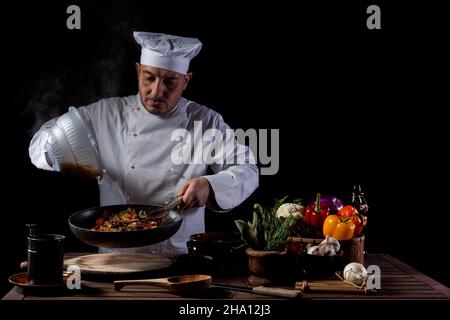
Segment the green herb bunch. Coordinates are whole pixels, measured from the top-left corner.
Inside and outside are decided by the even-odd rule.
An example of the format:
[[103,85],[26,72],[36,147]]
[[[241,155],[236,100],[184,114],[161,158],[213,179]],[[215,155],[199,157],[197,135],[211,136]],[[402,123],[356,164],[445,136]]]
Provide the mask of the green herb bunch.
[[284,203],[288,196],[280,199],[276,199],[274,205],[269,208],[265,208],[257,203],[254,206],[252,222],[247,222],[243,220],[235,220],[235,224],[241,233],[244,240],[250,247],[256,250],[273,251],[281,250],[290,234],[290,228],[297,219],[293,216],[278,218],[276,215],[278,208]]

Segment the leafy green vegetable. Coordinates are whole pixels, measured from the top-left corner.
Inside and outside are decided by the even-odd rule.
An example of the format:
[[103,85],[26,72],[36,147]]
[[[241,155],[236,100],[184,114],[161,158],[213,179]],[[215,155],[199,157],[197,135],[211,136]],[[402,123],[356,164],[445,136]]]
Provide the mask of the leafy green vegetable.
[[296,219],[294,216],[279,218],[276,215],[278,208],[285,202],[288,197],[286,196],[280,199],[276,199],[274,205],[268,209],[263,207],[257,203],[254,206],[252,222],[247,222],[243,220],[236,220],[235,223],[241,233],[243,238],[249,246],[256,250],[274,251],[282,249],[282,248],[290,233],[290,228]]

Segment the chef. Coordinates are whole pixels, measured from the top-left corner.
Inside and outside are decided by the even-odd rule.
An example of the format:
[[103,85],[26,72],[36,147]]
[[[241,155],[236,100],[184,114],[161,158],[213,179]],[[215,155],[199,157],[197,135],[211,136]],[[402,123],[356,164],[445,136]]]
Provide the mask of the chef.
[[[183,98],[182,94],[192,77],[189,67],[190,60],[198,54],[202,46],[198,39],[146,32],[134,32],[134,38],[141,47],[140,63],[136,63],[139,93],[131,96],[107,98],[77,109],[94,130],[98,144],[98,150],[102,164],[106,172],[100,187],[100,206],[123,204],[144,204],[160,206],[167,204],[178,195],[183,195],[183,201],[180,208],[183,213],[183,222],[176,234],[166,241],[146,247],[123,249],[112,249],[100,248],[100,252],[187,252],[186,244],[191,234],[205,232],[204,214],[206,205],[215,211],[227,211],[239,205],[258,187],[258,171],[249,148],[236,142],[236,137],[230,134],[231,130],[220,114],[198,103]],[[210,151],[215,135],[210,140],[200,139],[201,144],[194,149],[194,128],[201,128],[202,132],[216,130],[226,137],[224,143],[235,142],[232,152],[227,150],[224,161],[174,161],[174,150],[186,153]],[[30,144],[29,153],[32,162],[36,167],[47,170],[53,170],[46,154],[46,144],[51,137],[49,131],[57,119],[52,119],[43,125],[35,134]],[[173,132],[186,132],[176,137]],[[250,161],[231,161],[244,158]],[[193,159],[204,159],[194,155]]]

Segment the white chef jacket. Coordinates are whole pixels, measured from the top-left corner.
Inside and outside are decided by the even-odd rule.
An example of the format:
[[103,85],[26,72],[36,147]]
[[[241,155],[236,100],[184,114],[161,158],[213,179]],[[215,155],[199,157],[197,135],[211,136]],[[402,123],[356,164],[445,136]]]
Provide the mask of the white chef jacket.
[[[234,208],[246,199],[258,186],[259,179],[257,166],[251,163],[239,164],[218,163],[210,164],[181,164],[175,165],[171,158],[171,152],[176,144],[183,144],[183,137],[171,141],[172,132],[176,129],[184,128],[194,135],[194,121],[202,121],[202,131],[212,128],[218,129],[224,134],[229,127],[217,112],[182,97],[176,107],[167,114],[160,116],[149,113],[142,104],[139,94],[131,96],[107,98],[87,106],[78,108],[79,112],[92,127],[96,136],[99,154],[103,167],[107,171],[100,186],[100,206],[123,204],[144,204],[162,206],[174,198],[183,184],[190,179],[203,176],[209,181],[214,191],[216,203],[221,208],[214,208],[224,211]],[[170,239],[154,245],[137,248],[112,250],[100,247],[100,252],[114,251],[125,252],[187,252],[186,244],[191,234],[205,232],[204,213],[205,207],[189,209],[183,213],[183,221],[179,230]],[[57,120],[53,119],[45,123],[34,136],[30,144],[29,153],[32,163],[38,168],[52,170],[45,157],[45,145],[49,137],[49,130]],[[239,156],[246,154],[253,158],[250,148],[238,143],[234,151]],[[209,166],[213,174],[206,175]]]

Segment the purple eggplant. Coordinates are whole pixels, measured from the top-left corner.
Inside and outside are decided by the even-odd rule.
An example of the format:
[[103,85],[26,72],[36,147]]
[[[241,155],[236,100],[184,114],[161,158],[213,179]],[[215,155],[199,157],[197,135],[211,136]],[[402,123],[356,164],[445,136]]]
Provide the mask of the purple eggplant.
[[[331,195],[321,195],[320,202],[320,207],[324,206],[330,208],[331,213],[336,213],[341,209],[343,208],[343,201],[336,197]],[[315,201],[316,200],[314,200],[309,203],[314,205]]]

